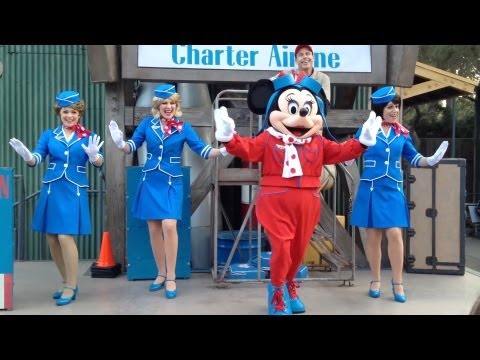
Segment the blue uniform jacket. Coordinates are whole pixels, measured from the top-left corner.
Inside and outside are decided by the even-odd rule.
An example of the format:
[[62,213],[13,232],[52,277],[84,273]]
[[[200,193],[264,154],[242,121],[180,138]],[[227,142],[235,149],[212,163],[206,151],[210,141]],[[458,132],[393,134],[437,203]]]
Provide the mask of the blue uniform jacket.
[[[363,155],[363,169],[360,180],[366,180],[371,181],[386,177],[398,182],[403,182],[403,173],[401,167],[401,157],[405,158],[414,167],[418,167],[419,161],[423,156],[418,152],[414,146],[410,134],[406,137],[402,134],[396,135],[394,130],[391,126],[386,137],[381,128],[376,137],[377,141],[375,146],[368,148]],[[355,138],[359,138],[361,131],[361,127],[355,135]]]
[[[62,129],[62,125],[54,129],[45,130],[40,137],[36,147],[32,153],[36,161],[34,167],[37,166],[46,159],[49,154],[49,164],[43,179],[43,183],[49,183],[58,180],[64,176],[67,180],[80,187],[89,187],[86,171],[86,164],[89,159],[81,144],[88,146],[89,137],[79,138],[75,132],[69,142],[65,139]],[[92,131],[91,136],[95,135]]]
[[172,134],[168,137],[165,136],[161,128],[161,124],[160,120],[152,116],[143,119],[135,131],[131,139],[127,142],[131,148],[132,152],[135,151],[146,141],[147,145],[147,159],[142,171],[145,172],[157,169],[173,177],[177,177],[182,176],[182,159],[181,157],[185,141],[193,151],[205,159],[208,159],[209,154],[212,149],[210,145],[205,144],[199,137],[190,124],[184,122],[181,132],[174,128]]

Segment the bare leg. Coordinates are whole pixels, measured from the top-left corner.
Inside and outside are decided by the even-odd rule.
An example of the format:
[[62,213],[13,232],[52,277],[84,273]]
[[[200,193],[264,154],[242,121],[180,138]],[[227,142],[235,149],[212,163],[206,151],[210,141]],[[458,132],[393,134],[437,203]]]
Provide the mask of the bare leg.
[[65,235],[59,234],[58,237],[62,252],[64,264],[65,264],[66,277],[66,281],[65,288],[61,298],[67,298],[73,296],[73,289],[75,289],[77,285],[78,269],[78,250],[75,241],[74,237],[70,235]]
[[64,287],[64,284],[66,280],[66,273],[64,261],[61,247],[59,242],[58,235],[54,234],[46,234],[49,246],[51,256],[62,278],[62,284],[58,287],[57,291],[62,292]]
[[[370,268],[371,272],[372,280],[381,280],[381,259],[382,255],[381,252],[382,230],[378,229],[371,228],[367,228],[367,248],[366,253]],[[370,285],[372,290],[378,290],[380,287],[380,282],[374,282]]]
[[[157,267],[158,273],[166,277],[166,269],[165,250],[163,233],[161,220],[147,220],[148,225],[152,250]],[[158,275],[154,282],[156,284],[163,283],[166,279]]]
[[[403,282],[402,278],[403,270],[404,250],[403,243],[402,232],[401,228],[391,228],[386,231],[386,233],[388,240],[388,254],[392,270],[392,278],[394,283],[399,284]],[[403,285],[395,285],[394,287],[395,293],[400,294],[404,294]]]
[[[168,280],[175,280],[176,276],[175,274],[177,257],[178,245],[177,220],[167,219],[162,221],[164,235],[165,245],[165,250],[167,270],[167,276],[166,274]],[[165,285],[167,290],[172,291],[176,289],[176,284],[172,281],[168,281]]]

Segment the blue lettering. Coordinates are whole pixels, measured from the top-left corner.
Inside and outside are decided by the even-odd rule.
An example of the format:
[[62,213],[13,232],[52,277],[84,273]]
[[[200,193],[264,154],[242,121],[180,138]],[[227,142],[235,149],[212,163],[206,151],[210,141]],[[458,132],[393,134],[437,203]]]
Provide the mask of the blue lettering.
[[206,49],[202,51],[202,64],[205,65],[213,65],[213,54],[211,50],[210,49]]
[[340,65],[340,57],[338,53],[330,53],[328,57],[328,63],[329,67],[334,68],[338,68]]
[[[283,64],[280,65],[283,67],[288,67],[289,61],[289,53],[291,53],[287,51],[283,51],[282,58]],[[285,45],[281,47],[285,50],[289,49],[288,48],[288,46],[285,46]]]
[[[276,45],[272,45],[272,49],[271,49],[269,65],[271,67],[279,67],[281,66],[280,59],[280,55],[279,53]],[[274,60],[276,64],[272,65],[272,63]]]
[[227,64],[230,66],[236,65],[235,64],[233,60],[233,49],[231,45],[227,46]]
[[199,63],[199,59],[200,55],[198,50],[193,48],[193,46],[192,45],[188,45],[187,48],[187,63],[189,64],[193,64],[198,65]]
[[177,45],[173,45],[172,48],[172,61],[176,64],[183,64],[185,61],[185,57],[183,56],[179,57],[178,51],[177,47],[178,47]]
[[216,50],[215,53],[215,64],[217,65],[221,64],[221,56],[224,51],[222,50]]
[[290,52],[289,67],[293,68],[296,67],[295,58],[295,54],[294,52]]
[[238,65],[243,66],[244,66],[248,65],[248,55],[247,51],[241,50],[239,50],[236,57],[236,61]]
[[256,51],[250,51],[250,66],[255,66],[255,62],[256,62],[255,56],[260,52]]

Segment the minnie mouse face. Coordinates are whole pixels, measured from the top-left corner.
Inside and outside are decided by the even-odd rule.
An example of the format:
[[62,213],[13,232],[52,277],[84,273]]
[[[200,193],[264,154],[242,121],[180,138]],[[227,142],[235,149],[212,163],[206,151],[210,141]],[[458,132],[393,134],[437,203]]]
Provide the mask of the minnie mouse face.
[[271,111],[269,118],[270,123],[276,130],[286,134],[293,135],[298,138],[307,138],[321,131],[322,129],[322,118],[319,114],[318,104],[314,95],[310,90],[305,89],[289,88],[282,92],[279,97],[277,103],[278,110]]
[[250,110],[255,113],[260,114],[266,114],[266,119],[269,119],[264,124],[263,128],[271,126],[281,133],[299,138],[307,138],[321,132],[323,125],[323,121],[321,109],[323,109],[323,103],[316,94],[320,91],[321,85],[313,79],[306,77],[299,76],[296,83],[291,74],[279,77],[273,81],[267,80],[261,80],[254,85],[249,92],[247,100]]

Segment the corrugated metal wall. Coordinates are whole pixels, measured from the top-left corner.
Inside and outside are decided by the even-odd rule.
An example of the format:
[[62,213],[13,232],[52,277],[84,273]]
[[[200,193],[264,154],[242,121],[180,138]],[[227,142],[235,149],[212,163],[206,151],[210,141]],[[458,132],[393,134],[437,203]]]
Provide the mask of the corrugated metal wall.
[[371,87],[359,87],[358,90],[353,109],[356,110],[368,109],[370,105],[370,103]]
[[[25,185],[25,191],[27,198],[39,190],[46,163],[36,168],[28,168],[22,158],[15,153],[8,143],[9,138],[14,137],[18,138],[32,151],[43,130],[58,126],[60,121],[54,112],[55,95],[60,91],[70,89],[79,91],[86,104],[86,111],[80,121],[104,138],[104,84],[92,84],[89,76],[86,49],[85,45],[0,45],[0,61],[3,65],[3,73],[0,78],[0,167],[15,167],[15,174],[24,177],[15,179],[16,201],[21,197],[22,181]],[[32,231],[30,227],[37,196],[33,196],[26,202],[25,225],[25,243],[16,242],[16,259],[25,260],[44,260],[51,259],[46,240],[42,234]],[[98,252],[99,243],[103,229],[102,207],[98,193],[90,193],[90,204],[93,228],[91,236],[82,236],[77,238],[80,259],[96,259]],[[100,183],[100,172],[89,165],[90,190],[98,190]],[[21,224],[15,223],[17,232],[21,229]]]

